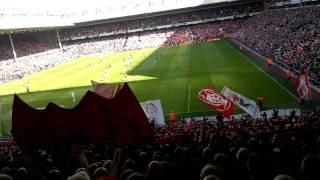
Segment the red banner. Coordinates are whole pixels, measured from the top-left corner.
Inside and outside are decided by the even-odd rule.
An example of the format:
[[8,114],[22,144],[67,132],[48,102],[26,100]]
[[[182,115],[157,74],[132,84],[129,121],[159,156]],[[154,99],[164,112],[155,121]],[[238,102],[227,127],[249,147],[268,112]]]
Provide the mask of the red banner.
[[230,117],[233,111],[233,103],[227,99],[227,98],[220,94],[215,91],[215,89],[211,88],[203,88],[198,94],[198,98],[205,103],[212,107],[213,109],[227,117]]
[[128,85],[126,83],[114,98],[108,99],[90,91],[87,92],[77,106],[71,109],[62,108],[50,102],[44,110],[38,110],[31,107],[24,102],[15,94],[14,99],[12,117],[12,131],[14,139],[23,151],[30,152],[34,147],[61,144],[76,144],[80,143],[111,142],[116,142],[121,144],[126,143],[141,143],[146,142],[152,139],[153,133],[143,110]]

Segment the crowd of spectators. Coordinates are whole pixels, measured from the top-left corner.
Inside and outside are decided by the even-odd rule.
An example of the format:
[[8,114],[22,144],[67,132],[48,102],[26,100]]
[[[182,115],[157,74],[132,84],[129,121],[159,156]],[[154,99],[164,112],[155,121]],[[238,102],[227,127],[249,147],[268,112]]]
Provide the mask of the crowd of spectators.
[[309,68],[310,76],[318,82],[320,79],[320,22],[319,20],[320,16],[319,6],[315,7],[305,8],[300,8],[285,10],[286,9],[280,10],[268,11],[264,13],[248,19],[235,22],[236,30],[233,35],[238,40],[266,57],[269,57],[276,61],[281,62],[298,71],[304,68]]
[[20,57],[15,60],[16,59],[11,59],[3,61],[0,61],[0,84],[13,80],[17,79],[21,79],[36,72],[38,72],[60,64],[62,64],[71,60],[74,58],[79,57],[78,55],[72,54],[68,52],[62,53],[61,53],[59,49],[55,49],[44,52],[35,54],[33,54],[28,56]]
[[111,37],[104,37],[79,41],[69,41],[64,43],[64,51],[69,52],[73,54],[78,54],[85,55],[103,53],[124,51],[136,49],[153,48],[157,48],[163,46],[170,46],[189,43],[206,41],[210,39],[214,39],[218,38],[219,30],[219,24],[205,24],[189,27],[185,27],[162,30],[142,32],[143,33],[134,33],[129,35],[125,35],[109,38]]
[[9,140],[0,143],[0,179],[9,179],[28,180],[32,179],[61,180],[65,179],[76,180],[94,180],[109,179],[132,180],[189,179],[212,180],[232,180],[236,179],[245,180],[291,180],[295,179],[312,180],[320,180],[320,161],[319,157],[320,147],[319,120],[320,112],[314,110],[310,113],[304,113],[300,116],[296,116],[293,112],[289,117],[278,117],[276,113],[270,118],[254,119],[244,116],[239,119],[233,119],[229,121],[221,121],[218,114],[217,121],[192,121],[187,123],[183,120],[161,127],[153,127],[155,140],[147,144],[141,145],[134,144],[118,145],[110,143],[93,144],[80,146],[75,145],[36,149],[32,155],[23,155],[17,146]]
[[61,40],[69,40],[73,38],[78,37],[98,36],[104,33],[107,33],[123,31],[145,28],[154,27],[164,25],[169,25],[179,23],[209,19],[221,17],[238,15],[243,14],[247,14],[253,12],[259,12],[263,10],[262,2],[257,3],[243,4],[239,4],[231,6],[221,7],[204,10],[194,11],[192,13],[188,12],[181,13],[179,14],[165,15],[139,19],[121,22],[90,26],[86,27],[75,28],[67,29],[61,31]]

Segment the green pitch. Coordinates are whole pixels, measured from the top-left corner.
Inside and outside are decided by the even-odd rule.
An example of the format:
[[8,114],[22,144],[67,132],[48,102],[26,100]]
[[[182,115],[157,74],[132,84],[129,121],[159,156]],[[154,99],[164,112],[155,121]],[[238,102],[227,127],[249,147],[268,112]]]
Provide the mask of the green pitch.
[[[138,99],[141,102],[153,99],[161,99],[164,112],[167,116],[171,110],[175,112],[178,117],[209,115],[215,114],[208,106],[198,100],[197,94],[203,87],[208,86],[215,87],[219,92],[225,85],[243,95],[255,100],[257,96],[264,96],[265,100],[264,105],[269,106],[297,104],[297,99],[293,94],[273,79],[225,41],[222,40],[204,43],[166,48],[137,50],[104,55],[102,56],[89,56],[76,59],[64,64],[32,75],[21,80],[16,80],[0,86],[0,94],[2,97],[1,126],[2,134],[7,134],[11,128],[11,116],[13,93],[18,93],[20,97],[30,105],[37,108],[44,108],[50,101],[60,105],[66,108],[72,108],[78,103],[86,91],[91,89],[91,80],[102,82],[111,83],[123,82],[127,81]],[[71,95],[72,91],[76,96],[74,103]],[[26,93],[28,87],[30,93]],[[235,112],[241,112],[239,109]]]

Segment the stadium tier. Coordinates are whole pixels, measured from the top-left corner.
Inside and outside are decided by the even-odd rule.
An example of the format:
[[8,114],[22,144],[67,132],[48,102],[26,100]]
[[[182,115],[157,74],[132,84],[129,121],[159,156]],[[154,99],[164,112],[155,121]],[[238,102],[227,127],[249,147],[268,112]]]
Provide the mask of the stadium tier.
[[[320,8],[318,0],[249,0],[243,1],[205,0],[139,0],[124,2],[119,0],[101,7],[64,12],[63,8],[57,11],[7,9],[0,13],[0,19],[8,22],[0,32],[0,179],[35,180],[172,180],[176,179],[191,180],[320,180],[320,155]],[[29,28],[26,21],[30,17],[34,17],[34,23]],[[21,17],[20,21],[12,21]]]

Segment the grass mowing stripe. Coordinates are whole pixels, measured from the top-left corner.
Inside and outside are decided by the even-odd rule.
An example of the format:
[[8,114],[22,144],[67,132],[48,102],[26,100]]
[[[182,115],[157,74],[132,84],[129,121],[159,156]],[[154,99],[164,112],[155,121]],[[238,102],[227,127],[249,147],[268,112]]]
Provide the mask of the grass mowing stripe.
[[299,101],[301,100],[297,97],[290,91],[282,85],[267,73],[261,68],[254,63],[246,56],[232,46],[227,42],[225,41],[226,44],[235,51],[243,57],[253,65],[261,71],[266,75],[278,85],[287,92],[298,101]]

